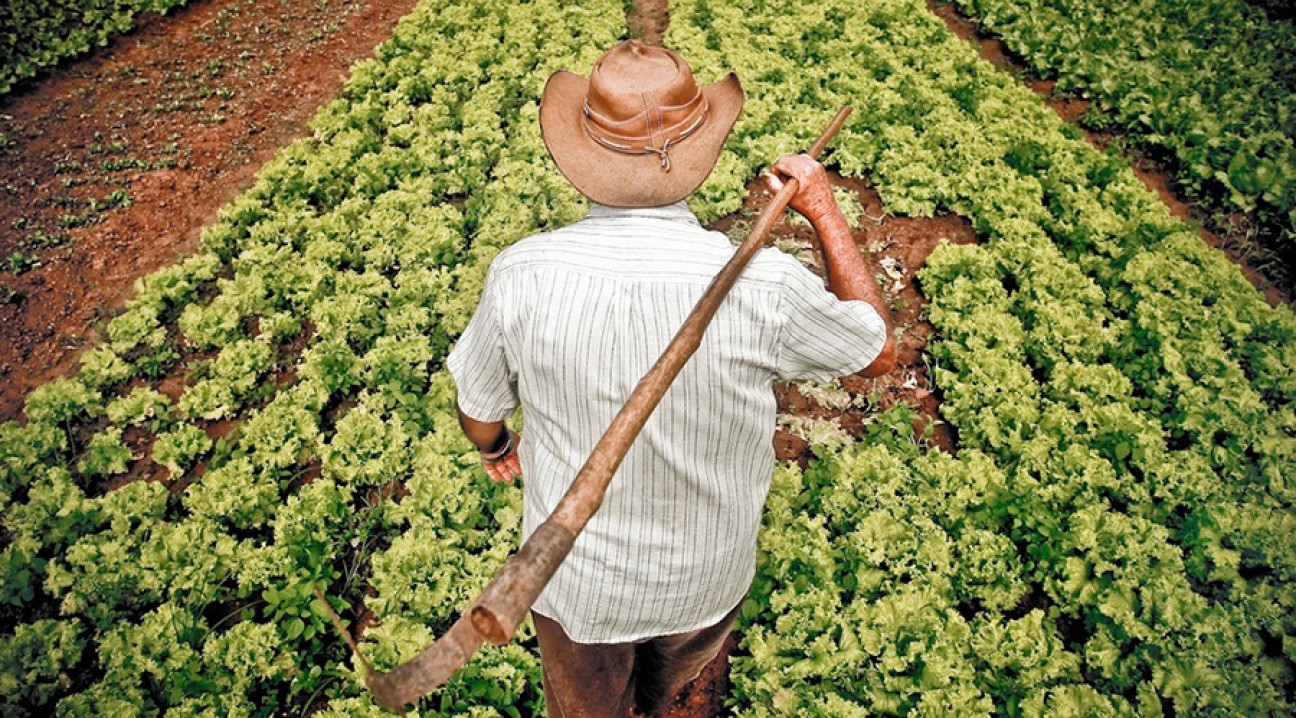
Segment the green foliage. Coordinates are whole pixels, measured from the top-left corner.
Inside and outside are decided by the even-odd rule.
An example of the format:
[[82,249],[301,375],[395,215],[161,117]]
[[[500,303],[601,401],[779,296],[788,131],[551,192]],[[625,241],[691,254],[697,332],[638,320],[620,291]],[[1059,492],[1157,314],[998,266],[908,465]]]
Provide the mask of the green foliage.
[[287,469],[302,459],[319,434],[319,412],[327,392],[309,383],[300,383],[292,390],[280,393],[270,403],[250,415],[241,425],[242,431],[238,441],[238,450],[249,456],[255,466],[272,469]]
[[[102,705],[104,697],[129,700],[139,695],[137,686],[150,686],[149,697],[136,703],[135,710],[141,713],[156,711],[156,700],[175,703],[206,691],[211,685],[203,670],[201,659],[202,640],[208,629],[203,617],[172,603],[164,603],[139,617],[121,621],[101,635],[98,658],[104,677],[86,692]],[[60,710],[83,703],[85,694],[77,694],[59,704]],[[72,715],[82,715],[82,709],[70,711]]]
[[77,358],[81,366],[76,376],[82,383],[89,387],[102,390],[131,377],[135,369],[108,346],[97,346],[87,350]]
[[163,308],[186,305],[195,298],[200,289],[210,284],[222,267],[219,257],[209,254],[195,254],[183,258],[174,265],[162,268],[135,280],[131,302],[137,305],[145,305]]
[[95,529],[77,538],[48,562],[43,589],[49,595],[58,598],[60,612],[66,616],[79,615],[85,617],[99,631],[134,611],[138,611],[157,599],[157,592],[150,587],[146,569],[139,563],[142,550],[166,506],[167,490],[159,484],[151,482],[134,482],[92,501]]
[[167,396],[148,386],[141,386],[132,390],[130,394],[113,399],[107,406],[106,413],[109,420],[114,424],[120,426],[137,426],[146,425],[155,432],[171,420],[171,401]]
[[213,443],[209,436],[200,428],[192,424],[180,423],[174,428],[158,434],[152,448],[152,457],[154,461],[168,468],[174,478],[182,475],[197,458],[211,449]]
[[8,4],[5,17],[0,29],[0,95],[7,94],[19,82],[35,75],[41,68],[53,66],[64,59],[84,54],[93,47],[106,45],[111,37],[128,31],[133,27],[135,14],[146,11],[163,12],[184,4],[185,0],[112,0],[105,2],[89,0],[56,0],[52,2],[27,3],[17,2]]
[[150,350],[146,350],[141,353],[136,362],[140,374],[149,379],[159,379],[170,374],[179,355],[174,345],[168,342],[163,341]]
[[95,416],[102,412],[100,393],[76,379],[64,377],[60,377],[31,391],[27,396],[24,407],[24,414],[29,421],[64,425],[82,416]]
[[80,622],[76,620],[41,619],[35,622],[16,626],[13,633],[0,638],[0,707],[7,716],[40,715],[60,691],[66,691],[72,684],[71,670],[79,663],[85,647],[85,640]]
[[203,475],[203,480],[187,490],[181,499],[192,514],[220,522],[237,529],[247,529],[263,525],[274,515],[280,500],[279,484],[273,477],[256,470],[248,458],[238,457],[214,469],[210,469]]
[[208,376],[188,388],[178,401],[177,408],[187,418],[213,420],[230,417],[237,411],[242,399],[256,387],[261,374],[268,370],[272,364],[275,354],[274,348],[266,342],[253,339],[242,339],[224,346],[210,367]]
[[77,464],[77,470],[87,476],[100,476],[124,473],[133,457],[129,448],[121,443],[122,429],[113,427],[95,434],[87,445],[84,457]]
[[110,348],[120,355],[142,344],[148,347],[158,348],[167,339],[167,331],[159,320],[160,311],[157,306],[148,304],[134,304],[125,311],[112,319],[108,324],[106,330],[111,343]]
[[521,517],[520,496],[514,491],[491,487],[471,456],[460,459],[456,455],[469,449],[462,437],[444,435],[453,431],[452,425],[419,441],[414,448],[413,474],[405,485],[411,492],[393,512],[393,518],[409,527],[393,541],[391,548],[374,558],[373,584],[379,595],[367,601],[377,616],[404,615],[435,623],[438,628],[448,628],[452,613],[473,599],[515,545]]
[[141,588],[150,593],[166,597],[180,605],[204,606],[229,597],[232,593],[227,582],[234,570],[238,548],[237,541],[213,521],[197,516],[173,523],[167,522],[157,524],[141,547],[139,561],[143,572]]
[[[990,609],[981,620],[1004,629],[997,612],[1017,607],[1029,590],[1014,544],[1000,536],[1007,515],[994,507],[1007,491],[1004,477],[988,458],[969,451],[956,460],[937,452],[905,457],[906,426],[897,424],[894,430],[839,453],[822,452],[805,473],[786,466],[777,469],[760,541],[757,578],[740,618],[747,655],[734,658],[735,697],[755,715],[816,714],[830,707],[878,711],[988,714],[996,696],[982,682],[990,676],[973,644],[978,622],[968,623],[966,612]],[[1061,654],[1061,647],[1037,646]]]
[[409,442],[409,431],[398,418],[388,417],[369,407],[362,395],[361,404],[339,419],[332,440],[320,448],[321,464],[324,475],[346,482],[353,482],[363,485],[378,485],[402,480],[409,471],[409,460],[406,448]]
[[264,338],[271,342],[277,342],[285,340],[299,333],[302,325],[301,320],[288,311],[275,311],[262,315],[259,319],[259,333],[256,338]]
[[[251,550],[241,549],[237,566],[238,596],[258,596],[263,603],[259,612],[263,619],[275,625],[283,642],[306,656],[319,654],[334,637],[327,615],[314,597],[313,586],[327,590],[340,575],[333,562],[353,536],[350,488],[322,479],[311,483],[287,500],[273,519],[274,542]],[[321,674],[317,672],[311,677],[301,674],[296,691],[312,691]]]
[[[521,495],[513,488],[491,484],[468,453],[470,447],[449,421],[413,446],[413,474],[405,484],[411,493],[393,510],[393,518],[404,527],[389,549],[374,557],[371,583],[378,595],[367,600],[382,626],[366,631],[364,650],[377,663],[392,666],[413,656],[435,636],[427,627],[440,632],[477,596],[517,546],[521,515]],[[532,631],[528,622],[522,633],[523,644],[482,651],[436,695],[423,703],[433,715],[460,715],[488,707],[502,710],[511,705],[519,715],[534,715],[527,707],[540,705],[538,660],[529,645]],[[448,376],[439,373],[434,380],[448,394]]]
[[10,420],[0,425],[0,505],[7,512],[13,494],[23,489],[40,473],[43,462],[50,458],[55,457],[68,448],[68,438],[65,432],[53,424],[29,420],[24,426]]
[[1076,0],[955,0],[986,31],[997,36],[1037,74],[1056,79],[1058,92],[1090,99],[1094,103],[1081,120],[1097,128],[1118,127],[1138,143],[1171,160],[1179,186],[1190,196],[1226,211],[1257,210],[1270,231],[1288,242],[1296,239],[1296,118],[1292,115],[1296,84],[1288,59],[1296,53],[1296,32],[1290,23],[1273,22],[1245,2],[1198,0],[1189,3],[1166,0],[1113,4]]
[[49,467],[42,470],[42,475],[30,484],[25,502],[11,507],[5,512],[2,525],[9,538],[9,543],[0,555],[0,602],[20,606],[33,600],[44,579],[49,556],[61,553],[70,544],[95,527],[99,514],[94,502],[88,500],[63,467]]
[[257,313],[271,311],[273,307],[266,298],[267,289],[265,279],[255,275],[238,274],[234,279],[217,279],[218,295],[208,304],[191,303],[185,306],[176,323],[189,345],[203,349],[227,344],[243,337],[245,320]]
[[267,687],[287,683],[296,664],[295,656],[280,640],[274,625],[245,621],[235,625],[225,633],[211,633],[203,645],[204,680],[211,688],[199,695],[180,702],[167,713],[183,716],[215,715],[220,716],[250,716],[267,714],[263,696]]

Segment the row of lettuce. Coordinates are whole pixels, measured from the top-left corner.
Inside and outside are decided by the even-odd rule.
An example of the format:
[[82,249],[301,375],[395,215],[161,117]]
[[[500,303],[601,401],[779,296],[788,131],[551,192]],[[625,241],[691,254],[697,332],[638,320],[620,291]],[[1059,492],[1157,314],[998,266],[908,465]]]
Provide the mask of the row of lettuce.
[[[707,82],[735,69],[748,97],[725,154],[690,204],[705,222],[739,209],[745,181],[774,156],[802,149],[843,102],[856,107],[827,161],[871,181],[893,214],[956,212],[972,219],[985,244],[939,247],[921,276],[941,338],[928,356],[963,447],[958,457],[922,452],[900,432],[876,432],[870,445],[823,447],[809,469],[779,468],[768,505],[757,579],[743,613],[730,702],[738,715],[1290,713],[1296,657],[1296,516],[1286,479],[1296,465],[1296,320],[1287,309],[1270,309],[1227,261],[1166,212],[1119,160],[1097,152],[1015,81],[982,61],[916,1],[760,3],[674,2],[667,40]],[[146,278],[77,374],[29,395],[25,423],[0,425],[0,501],[4,512],[0,595],[15,627],[0,635],[0,690],[6,714],[263,716],[318,706],[328,716],[378,714],[309,592],[317,582],[340,608],[373,612],[361,648],[381,669],[411,656],[443,630],[516,546],[519,492],[486,481],[457,429],[443,356],[471,315],[489,259],[512,240],[580,218],[586,206],[548,161],[536,125],[536,98],[555,69],[583,71],[623,32],[621,5],[471,1],[444,9],[422,3],[313,121],[313,137],[287,146],[203,234],[203,252]],[[422,715],[534,715],[542,702],[533,641],[484,650],[449,686],[420,705]],[[155,435],[152,459],[180,473],[205,460],[182,493],[145,481],[102,494],[95,487],[128,463],[121,437],[135,425]],[[179,341],[207,352],[176,403],[138,376],[150,356]],[[203,442],[211,422],[235,419],[237,428],[219,442]],[[282,389],[268,377],[281,363],[292,367]],[[69,443],[87,425],[95,434],[85,447]],[[305,337],[300,357],[284,348]]]
[[1134,3],[1107,3],[1084,0],[953,0],[958,7],[1025,61],[1034,73],[1057,80],[1058,91],[1094,101],[1082,121],[1098,129],[1116,128],[1157,157],[1168,160],[1179,188],[1216,212],[1255,211],[1268,241],[1285,252],[1296,239],[1296,67],[1289,59],[1296,55],[1296,25],[1267,18],[1261,9],[1235,0],[1146,0]]
[[[268,716],[324,708],[324,715],[354,715],[368,700],[350,674],[351,660],[311,593],[316,584],[350,617],[362,608],[367,584],[379,590],[367,601],[378,623],[364,634],[369,657],[384,667],[443,628],[516,545],[520,503],[516,488],[497,488],[482,476],[454,420],[452,387],[440,361],[470,317],[490,256],[535,226],[570,222],[583,208],[556,174],[536,179],[544,152],[534,132],[538,83],[559,67],[588,65],[624,28],[620,5],[475,2],[448,8],[425,2],[401,22],[392,37],[353,69],[342,96],[317,114],[311,136],[285,147],[203,233],[202,252],[140,280],[126,310],[107,325],[107,339],[83,354],[80,372],[32,391],[24,409],[27,421],[0,426],[0,497],[4,518],[0,597],[11,620],[0,638],[0,713],[11,715]],[[542,701],[534,653],[517,645],[487,652],[434,700],[432,714],[522,715]],[[105,493],[100,488],[134,463],[127,435],[149,435],[151,460],[169,468],[170,482],[137,481]],[[173,402],[143,368],[180,351],[201,354],[186,369],[184,393]],[[213,442],[214,427],[233,420],[234,430]],[[70,443],[94,429],[85,446]]]
[[[768,607],[744,625],[748,655],[735,659],[734,693],[753,714],[1137,714],[1288,713],[1296,661],[1296,551],[1286,538],[1296,526],[1289,476],[1296,465],[1296,322],[1288,308],[1271,309],[1226,260],[1170,214],[1119,160],[1096,151],[1025,88],[983,61],[916,2],[893,0],[858,9],[845,2],[807,3],[790,12],[756,3],[674,3],[668,41],[702,66],[728,66],[769,86],[746,110],[745,137],[769,136],[848,101],[858,108],[830,156],[846,173],[869,177],[890,212],[921,215],[945,209],[970,218],[985,243],[937,248],[920,276],[940,338],[929,350],[946,417],[959,430],[959,461],[931,455],[906,463],[893,452],[868,447],[831,456],[800,479],[798,499],[780,521],[773,502],[765,545],[770,559],[754,597],[770,596]],[[805,526],[806,515],[822,515],[824,524]]]
[[104,45],[114,36],[128,31],[134,26],[136,16],[142,12],[164,13],[173,8],[185,4],[186,0],[59,0],[47,1],[15,0],[6,4],[5,14],[0,20],[0,96],[9,93],[19,82],[33,76],[43,68],[55,66],[62,60],[84,54],[94,47]]

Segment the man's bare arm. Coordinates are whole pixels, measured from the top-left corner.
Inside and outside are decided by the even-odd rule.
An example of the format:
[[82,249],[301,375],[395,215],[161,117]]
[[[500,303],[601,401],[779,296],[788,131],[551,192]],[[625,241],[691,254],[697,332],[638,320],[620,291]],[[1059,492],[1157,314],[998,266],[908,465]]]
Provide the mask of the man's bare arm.
[[510,435],[503,421],[491,422],[479,421],[465,414],[456,401],[456,409],[460,426],[465,434],[483,456],[483,465],[489,476],[495,481],[509,481],[521,475],[521,468],[516,452],[516,445],[497,460],[489,460],[485,458],[502,450],[507,444]]
[[[797,178],[800,189],[788,204],[806,217],[814,227],[820,241],[827,270],[828,288],[841,300],[865,300],[877,311],[886,326],[886,341],[879,356],[858,374],[865,377],[876,377],[888,373],[895,365],[895,343],[892,336],[890,310],[883,296],[852,238],[848,223],[837,206],[822,165],[806,154],[783,156],[771,168],[772,172]],[[775,192],[783,185],[776,174],[766,174],[767,181]]]

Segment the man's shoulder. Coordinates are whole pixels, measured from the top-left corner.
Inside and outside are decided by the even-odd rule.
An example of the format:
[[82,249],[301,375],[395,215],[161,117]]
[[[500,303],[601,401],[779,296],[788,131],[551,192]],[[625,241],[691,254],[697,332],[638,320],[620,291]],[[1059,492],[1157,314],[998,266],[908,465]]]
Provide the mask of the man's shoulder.
[[538,249],[542,249],[545,238],[553,232],[549,230],[532,234],[515,241],[501,250],[492,261],[492,266],[497,269],[503,269],[516,264],[528,254]]
[[[654,231],[636,232],[634,222],[608,222],[609,218],[586,218],[564,226],[534,233],[518,240],[501,251],[492,262],[492,271],[498,274],[538,270],[547,267],[578,271],[582,268],[627,269],[626,262],[645,267],[650,264],[656,271],[672,264],[687,269],[684,274],[704,273],[708,279],[718,272],[732,256],[736,247],[724,233],[698,226],[671,224],[669,232]],[[785,286],[793,274],[814,275],[793,257],[775,248],[768,247],[755,254],[738,281],[749,288]],[[625,236],[617,232],[621,227],[631,231],[633,236]]]
[[800,282],[791,282],[795,279],[803,280],[808,277],[822,283],[818,276],[795,257],[783,251],[773,247],[767,247],[759,251],[752,260],[750,269],[753,274],[758,274],[765,281],[775,283],[781,286],[786,286],[790,283],[800,287]]
[[561,265],[573,251],[570,233],[566,231],[571,225],[537,232],[517,240],[500,251],[491,262],[491,270],[495,275],[534,269],[546,265]]

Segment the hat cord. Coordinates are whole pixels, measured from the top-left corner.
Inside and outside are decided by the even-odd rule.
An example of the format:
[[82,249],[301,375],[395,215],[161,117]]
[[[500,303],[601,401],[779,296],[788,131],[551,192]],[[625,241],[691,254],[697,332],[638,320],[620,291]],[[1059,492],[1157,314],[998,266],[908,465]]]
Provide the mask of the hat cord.
[[[651,145],[651,132],[643,138],[644,144],[642,149],[637,149],[632,146],[613,142],[596,134],[590,126],[589,117],[600,114],[591,110],[587,97],[584,102],[581,123],[589,136],[597,143],[612,150],[629,154],[640,154],[657,153],[661,161],[661,167],[664,172],[669,172],[671,168],[670,158],[668,153],[670,144],[679,142],[692,134],[700,127],[707,116],[709,109],[709,101],[705,94],[702,94],[703,109],[695,121],[687,128],[680,132],[673,138],[666,138],[660,149]],[[636,119],[637,115],[623,122]],[[639,114],[646,114],[646,110]]]
[[[622,120],[617,120],[594,110],[589,105],[587,96],[584,107],[586,114],[606,125],[624,125],[635,121],[647,112],[646,110]],[[707,99],[700,86],[696,87],[695,93],[690,99],[682,103],[671,105],[658,105],[659,110],[674,110],[683,109],[694,104],[700,99],[705,102]]]

